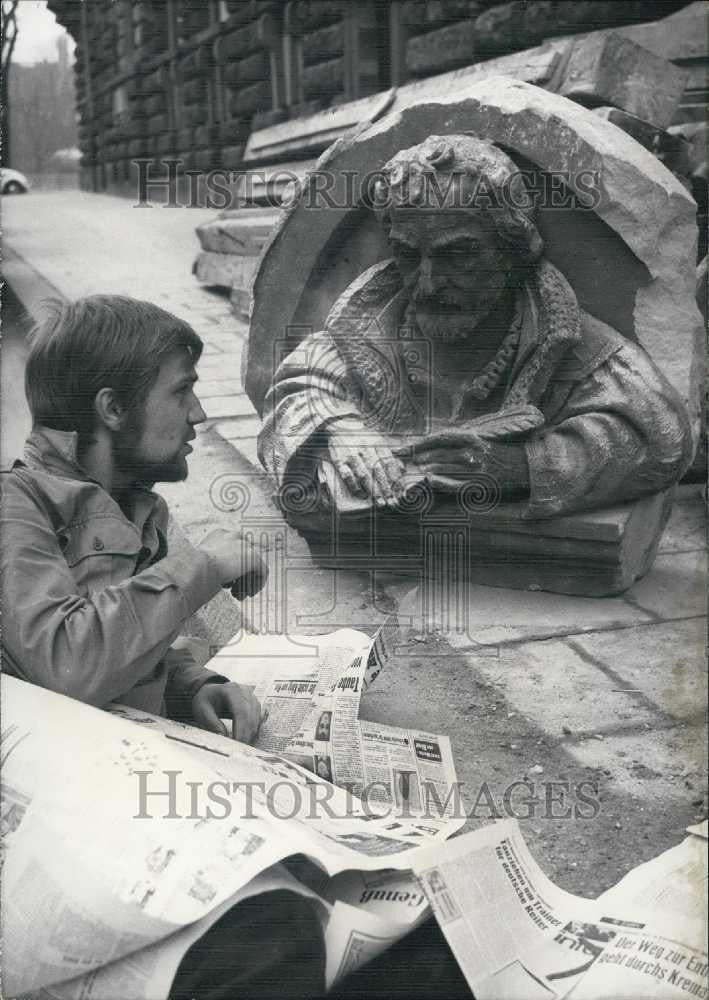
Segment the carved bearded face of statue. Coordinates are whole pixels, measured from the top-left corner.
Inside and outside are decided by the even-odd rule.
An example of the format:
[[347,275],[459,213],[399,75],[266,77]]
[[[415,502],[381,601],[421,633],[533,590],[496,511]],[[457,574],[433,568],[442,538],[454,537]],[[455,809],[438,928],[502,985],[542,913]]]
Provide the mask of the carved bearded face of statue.
[[490,214],[479,209],[407,207],[392,208],[389,237],[393,253],[405,287],[409,293],[415,320],[422,334],[429,339],[454,340],[471,335],[500,299],[509,283],[513,265],[512,252],[502,246]]

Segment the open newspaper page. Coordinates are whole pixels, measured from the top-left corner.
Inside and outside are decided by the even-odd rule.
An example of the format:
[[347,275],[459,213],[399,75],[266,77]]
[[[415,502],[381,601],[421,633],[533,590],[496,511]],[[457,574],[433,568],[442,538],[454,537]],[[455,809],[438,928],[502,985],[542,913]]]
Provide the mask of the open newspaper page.
[[614,886],[599,897],[606,905],[618,908],[632,906],[636,908],[674,915],[675,920],[685,919],[707,923],[707,820],[702,825],[689,828],[690,834],[681,843],[631,870]]
[[447,837],[464,822],[454,816],[454,797],[450,793],[457,781],[450,742],[446,736],[359,720],[361,694],[373,683],[393,653],[399,632],[396,622],[389,619],[371,640],[366,634],[348,628],[310,641],[318,643],[318,659],[315,665],[306,656],[294,662],[279,654],[270,655],[267,637],[242,636],[226,645],[208,665],[236,682],[252,685],[264,708],[264,718],[255,744],[256,748],[277,752],[322,778],[367,799],[374,811],[378,803],[382,812],[424,819],[427,834]]
[[597,964],[572,994],[574,1000],[593,1000],[597,997],[620,998],[656,998],[689,997],[704,1000],[709,996],[709,970],[707,962],[707,821],[700,826],[690,828],[691,833],[681,844],[638,866],[598,898],[606,909],[617,914],[633,914],[637,926],[631,926],[609,944]]
[[427,899],[416,879],[410,872],[383,872],[373,873],[350,871],[334,877],[326,888],[327,898],[334,903],[326,928],[326,986],[329,990],[335,983],[384,951],[428,917],[431,912]]
[[[191,753],[193,765],[202,760],[208,763],[211,778],[190,789],[189,807],[197,814],[217,819],[250,822],[252,818],[262,821],[280,837],[288,837],[290,854],[301,853],[311,858],[330,876],[349,868],[374,871],[384,868],[411,869],[410,852],[422,843],[441,836],[441,829],[455,830],[462,822],[456,817],[436,820],[403,814],[357,797],[350,788],[340,788],[285,757],[228,738],[126,706],[116,706],[110,712],[161,735],[166,744]],[[168,806],[172,786],[183,782],[181,777],[171,777],[163,770],[137,780],[148,817],[163,816]]]
[[577,1000],[636,1000],[707,996],[706,922],[697,919],[693,903],[683,912],[676,895],[670,909],[643,909],[653,899],[661,906],[663,876],[688,869],[706,881],[706,850],[700,863],[696,845],[678,855],[671,851],[644,866],[642,874],[633,873],[597,901],[576,897],[555,886],[541,871],[527,849],[516,822],[507,819],[435,848],[427,847],[414,856],[414,866],[437,919],[477,1000],[559,1000],[567,996]]
[[445,936],[477,1000],[557,1000],[564,997],[600,954],[607,940],[617,932],[614,926],[604,927],[598,921],[597,903],[576,897],[558,888],[545,876],[530,854],[515,820],[506,820],[467,834],[435,849],[422,850],[414,859],[414,868]]
[[[123,706],[106,713],[15,679],[3,678],[5,705],[3,721],[3,822],[6,832],[4,881],[4,984],[9,995],[23,995],[76,979],[131,955],[125,969],[141,966],[138,953],[212,913],[278,860],[297,853],[311,858],[328,875],[355,869],[371,872],[411,869],[411,853],[440,832],[415,818],[380,815],[351,794],[284,758],[199,729]],[[328,933],[329,962],[338,968],[350,934],[363,922],[377,923],[379,940],[393,942],[413,924],[368,913],[368,898],[358,907],[349,903],[351,895],[328,905],[348,907],[349,926]]]
[[[193,808],[193,790],[219,778],[209,764],[178,743],[153,730],[13,678],[3,677],[2,759],[3,865],[3,989],[6,996],[18,996],[84,973],[136,951],[202,917],[279,859],[293,852],[292,840],[261,818],[224,822]],[[150,819],[141,808],[140,781],[158,776],[170,784]]]
[[287,890],[313,900],[323,928],[327,926],[330,908],[328,904],[299,882],[282,865],[278,864],[268,869],[210,911],[205,917],[184,927],[167,937],[85,975],[41,989],[27,996],[22,1000],[161,1000],[168,997],[180,963],[191,946],[200,938],[233,906],[255,896],[279,890]]

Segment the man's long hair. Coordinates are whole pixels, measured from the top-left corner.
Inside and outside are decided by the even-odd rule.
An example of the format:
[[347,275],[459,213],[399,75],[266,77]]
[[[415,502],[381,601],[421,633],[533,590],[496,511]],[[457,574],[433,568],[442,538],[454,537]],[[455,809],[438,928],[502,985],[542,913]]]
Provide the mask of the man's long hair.
[[47,317],[32,331],[25,375],[25,390],[34,424],[63,431],[78,432],[80,445],[85,444],[93,434],[96,417],[94,403],[96,395],[102,388],[112,388],[119,404],[129,413],[139,412],[158,375],[162,362],[171,353],[182,350],[188,352],[196,364],[204,344],[189,324],[151,303],[114,295],[94,295],[71,302],[48,300]]

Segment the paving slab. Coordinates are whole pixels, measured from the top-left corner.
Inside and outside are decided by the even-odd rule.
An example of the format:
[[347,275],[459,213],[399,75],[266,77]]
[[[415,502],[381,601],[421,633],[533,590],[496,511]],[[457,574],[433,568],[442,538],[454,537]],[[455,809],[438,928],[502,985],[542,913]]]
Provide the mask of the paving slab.
[[509,720],[509,739],[514,745],[520,719],[525,716],[546,732],[562,737],[565,730],[578,733],[600,731],[608,726],[657,721],[662,714],[644,699],[639,699],[634,692],[621,690],[615,679],[581,656],[564,641],[552,639],[499,648],[497,657],[463,654],[471,672],[501,692],[514,715]]
[[658,556],[651,571],[626,592],[626,598],[647,612],[662,620],[689,617],[706,614],[706,552],[700,551],[670,553]]
[[705,488],[702,484],[688,484],[679,487],[677,498],[660,542],[659,553],[682,552],[706,549],[707,539],[706,512],[706,502],[703,495]]
[[628,602],[623,597],[607,598],[584,598],[540,592],[530,592],[463,583],[454,587],[449,583],[439,584],[433,581],[425,583],[411,599],[405,611],[416,616],[424,630],[439,629],[444,633],[452,646],[462,650],[480,645],[495,645],[605,629],[618,629],[654,619],[651,613]]
[[615,691],[620,686],[631,692],[639,693],[660,712],[674,719],[696,718],[703,711],[707,702],[706,639],[706,618],[700,618],[640,626],[614,632],[604,632],[575,637],[574,646],[607,668],[607,675],[615,684]]
[[[211,354],[203,355],[198,362],[197,369],[200,379],[209,380],[218,379],[220,376],[232,380],[239,377],[241,358],[241,349],[236,337],[234,349],[230,351],[220,351],[219,355]],[[204,338],[208,340],[208,334]]]
[[244,393],[205,396],[198,385],[197,392],[209,419],[220,419],[226,417],[248,418],[256,415],[253,405]]
[[[213,396],[232,395],[236,396],[245,395],[241,386],[240,380],[234,377],[232,373],[226,372],[212,374],[208,377],[201,376],[197,389],[200,399],[206,399]],[[219,376],[223,373],[223,377]]]
[[[688,726],[680,724],[667,729],[652,728],[606,737],[602,741],[587,739],[576,744],[571,751],[577,761],[611,773],[616,784],[616,791],[622,791],[669,818],[674,809],[692,809],[695,815],[706,818],[706,799],[701,776],[706,774],[706,730],[704,726]],[[630,824],[638,820],[628,815],[624,823]]]

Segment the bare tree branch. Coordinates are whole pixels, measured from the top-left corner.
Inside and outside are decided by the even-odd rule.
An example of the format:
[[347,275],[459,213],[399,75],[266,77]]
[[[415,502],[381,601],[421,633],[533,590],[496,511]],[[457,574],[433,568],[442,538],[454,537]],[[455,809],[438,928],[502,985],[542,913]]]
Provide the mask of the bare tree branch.
[[3,0],[0,4],[0,30],[2,38],[0,70],[0,139],[2,143],[2,162],[8,163],[10,158],[9,111],[9,76],[12,57],[18,33],[16,14],[19,0]]

